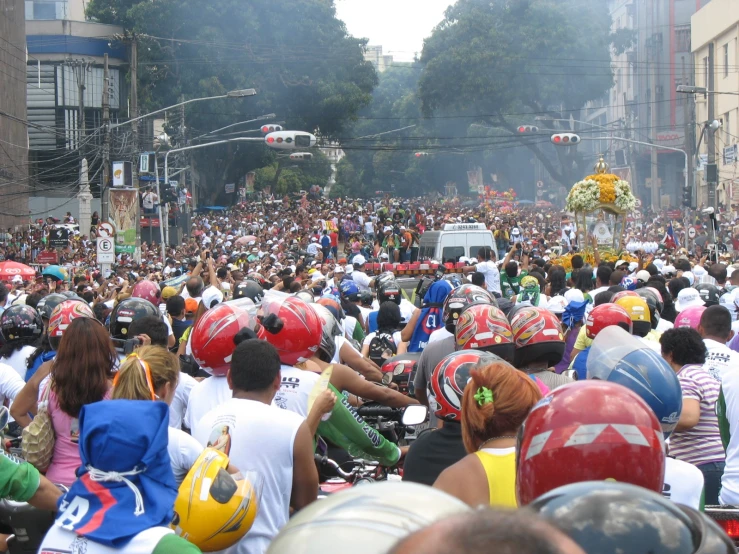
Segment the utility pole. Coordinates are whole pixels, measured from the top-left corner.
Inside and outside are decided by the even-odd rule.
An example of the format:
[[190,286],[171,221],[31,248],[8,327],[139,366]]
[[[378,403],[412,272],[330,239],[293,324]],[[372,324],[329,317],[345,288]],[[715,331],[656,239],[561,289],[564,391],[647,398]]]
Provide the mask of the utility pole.
[[102,96],[103,149],[101,196],[101,222],[108,222],[108,210],[110,171],[110,123],[109,100],[109,77],[108,54],[104,53],[104,74]]
[[[130,96],[131,114],[131,119],[138,118],[138,96],[137,92],[138,84],[137,74],[138,70],[137,47],[137,36],[133,33],[131,39],[130,53],[131,57],[130,66],[131,92]],[[138,134],[139,122],[135,122],[132,129],[132,145],[133,149],[132,174],[133,187],[138,191],[139,186],[139,138]],[[136,250],[134,256],[137,263],[141,263],[141,236],[140,219],[137,200],[136,219]]]
[[[650,140],[653,144],[657,145],[657,128],[658,124],[657,113],[658,102],[657,95],[657,54],[661,45],[658,42],[656,33],[652,33],[650,37],[650,44],[649,49],[651,60],[649,71],[651,92],[650,99]],[[658,152],[656,148],[651,148],[651,171],[650,176],[651,185],[650,189],[651,197],[651,206],[654,211],[658,211],[660,206],[659,197],[660,188],[659,183],[658,160]]]
[[[688,163],[684,180],[683,190],[689,190],[691,195],[691,203],[694,196],[694,175],[693,171],[694,157],[694,129],[693,115],[691,112],[691,106],[695,103],[684,97],[684,115],[684,125],[685,147],[688,157]],[[685,246],[689,251],[692,249],[689,243],[691,239],[689,237],[687,231],[689,224],[688,217],[691,206],[684,206],[684,211],[683,227],[685,234]],[[686,68],[685,57],[682,57],[682,81],[684,85],[689,85]],[[678,193],[678,202],[682,201],[681,195]]]
[[714,95],[715,77],[714,43],[710,41],[708,55],[708,81],[707,88],[708,92],[707,96],[708,110],[707,144],[708,154],[707,166],[705,172],[707,188],[707,206],[717,209],[717,196],[716,191],[718,174],[717,176],[715,131],[710,126],[715,119],[715,93]]

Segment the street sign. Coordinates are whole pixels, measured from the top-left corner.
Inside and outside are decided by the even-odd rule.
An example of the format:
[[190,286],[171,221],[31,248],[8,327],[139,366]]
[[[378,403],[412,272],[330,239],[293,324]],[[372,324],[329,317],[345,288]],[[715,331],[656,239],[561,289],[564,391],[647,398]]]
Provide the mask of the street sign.
[[640,208],[642,207],[642,203],[641,199],[637,198],[636,201],[636,208]]
[[115,246],[113,238],[97,238],[97,261],[101,264],[107,264],[114,263],[115,259]]
[[544,182],[540,180],[538,181],[537,182],[537,186],[538,188],[542,188],[544,186]]
[[64,248],[69,246],[69,230],[65,228],[58,228],[56,229],[51,229],[49,232],[49,245],[54,248]]
[[112,238],[114,235],[114,229],[112,224],[107,222],[103,222],[98,227],[98,236],[102,238]]
[[688,228],[688,236],[690,239],[694,239],[696,235],[696,231],[695,227],[692,226]]
[[58,256],[56,252],[52,251],[45,250],[40,252],[39,252],[36,258],[36,262],[39,264],[58,264]]

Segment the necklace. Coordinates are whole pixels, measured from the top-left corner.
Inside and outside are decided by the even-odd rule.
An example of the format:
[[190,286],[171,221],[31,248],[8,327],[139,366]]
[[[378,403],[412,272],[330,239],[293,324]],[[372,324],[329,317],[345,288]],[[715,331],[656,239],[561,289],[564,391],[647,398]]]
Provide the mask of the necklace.
[[492,437],[483,442],[478,449],[478,451],[482,450],[485,445],[490,442],[495,440],[502,439],[517,439],[517,436],[513,435],[503,435],[505,436],[500,436]]

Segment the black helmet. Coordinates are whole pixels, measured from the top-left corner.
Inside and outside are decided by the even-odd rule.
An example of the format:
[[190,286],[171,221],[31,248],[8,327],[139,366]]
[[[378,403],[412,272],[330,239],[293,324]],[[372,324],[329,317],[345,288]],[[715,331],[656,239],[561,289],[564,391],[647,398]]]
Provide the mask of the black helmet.
[[401,301],[401,290],[396,280],[392,279],[393,280],[386,280],[381,283],[378,288],[378,302],[381,304],[386,301],[391,301],[399,305]]
[[72,291],[62,291],[60,294],[66,298],[68,300],[81,300],[81,297],[74,292]]
[[246,298],[250,298],[256,305],[260,305],[264,295],[264,291],[261,285],[255,281],[250,279],[242,281],[235,287],[233,294],[233,299]]
[[4,311],[0,317],[0,329],[4,338],[9,341],[19,339],[30,340],[34,340],[40,337],[44,331],[44,327],[42,319],[38,311],[31,307],[26,305],[12,305]]
[[497,303],[493,295],[486,290],[476,285],[467,283],[459,286],[452,290],[446,298],[443,305],[443,312],[442,317],[447,331],[453,334],[458,319],[464,309],[471,305],[480,304],[490,304],[497,307]]
[[396,280],[395,274],[391,271],[386,271],[378,275],[375,279],[375,286],[378,291],[381,286],[385,283]]
[[161,317],[159,309],[146,299],[131,297],[118,302],[110,316],[110,333],[113,339],[127,339],[128,329],[133,320],[148,316],[152,316]]
[[720,304],[720,300],[721,292],[718,286],[708,283],[698,283],[694,288],[699,292],[701,299],[705,302],[705,306],[708,307]]
[[360,291],[359,295],[359,299],[362,305],[367,307],[371,305],[373,301],[373,297],[371,292],[369,291]]
[[534,500],[529,507],[572,538],[584,551],[605,554],[625,552],[633,554],[727,554],[736,552],[733,542],[719,527],[703,514],[675,503],[652,491],[626,483],[602,481],[592,481],[569,484],[555,489]]
[[656,328],[660,319],[660,311],[658,303],[658,299],[654,292],[647,288],[643,287],[636,290],[635,292],[646,301],[650,311],[650,320],[652,329]]
[[37,310],[42,318],[49,319],[55,307],[62,302],[69,299],[67,297],[59,293],[51,293],[39,300],[37,306]]

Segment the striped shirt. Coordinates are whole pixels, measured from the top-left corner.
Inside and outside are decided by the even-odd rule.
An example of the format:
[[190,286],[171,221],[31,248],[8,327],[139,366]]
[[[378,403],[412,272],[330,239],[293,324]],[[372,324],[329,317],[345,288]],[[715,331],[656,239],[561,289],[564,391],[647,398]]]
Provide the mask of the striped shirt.
[[718,426],[718,420],[715,409],[720,390],[720,381],[701,365],[686,365],[677,374],[682,390],[683,400],[692,399],[700,402],[700,419],[696,426],[687,430],[673,433],[670,438],[670,455],[680,460],[697,465],[713,462],[724,462],[725,455]]

